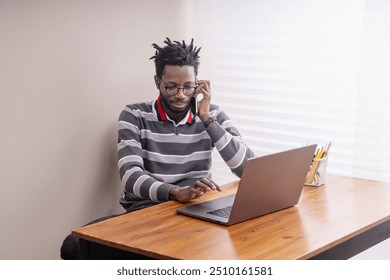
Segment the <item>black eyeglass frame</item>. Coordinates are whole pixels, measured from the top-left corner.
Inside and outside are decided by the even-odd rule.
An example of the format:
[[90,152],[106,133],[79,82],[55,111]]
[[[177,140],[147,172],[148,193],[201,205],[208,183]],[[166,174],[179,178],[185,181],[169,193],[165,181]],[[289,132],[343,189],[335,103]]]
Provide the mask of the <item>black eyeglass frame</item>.
[[[166,93],[170,96],[174,96],[178,94],[180,89],[181,90],[182,90],[184,95],[189,96],[193,95],[195,93],[196,89],[198,86],[199,85],[195,83],[195,85],[190,87],[176,87],[178,86],[169,87],[165,86],[164,82],[160,79],[159,79],[161,83],[165,89]],[[168,89],[171,90],[176,89],[176,92],[173,94],[169,93],[168,90]],[[186,90],[190,90],[188,89],[193,89],[193,90],[190,94],[186,93]]]

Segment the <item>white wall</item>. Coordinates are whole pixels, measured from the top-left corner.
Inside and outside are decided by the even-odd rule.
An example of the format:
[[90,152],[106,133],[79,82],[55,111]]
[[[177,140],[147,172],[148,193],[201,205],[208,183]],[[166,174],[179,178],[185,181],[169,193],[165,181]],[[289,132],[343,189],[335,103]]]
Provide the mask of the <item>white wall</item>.
[[99,217],[123,211],[118,203],[121,190],[116,161],[116,122],[120,112],[126,104],[153,99],[158,95],[153,83],[154,65],[149,59],[154,53],[151,43],[162,44],[166,36],[176,40],[190,39],[192,34],[186,31],[191,23],[185,19],[191,14],[189,1],[173,0],[157,1],[149,0],[136,1],[124,0],[57,0],[0,0],[0,197],[0,259],[58,259],[60,246],[64,238],[71,230]]

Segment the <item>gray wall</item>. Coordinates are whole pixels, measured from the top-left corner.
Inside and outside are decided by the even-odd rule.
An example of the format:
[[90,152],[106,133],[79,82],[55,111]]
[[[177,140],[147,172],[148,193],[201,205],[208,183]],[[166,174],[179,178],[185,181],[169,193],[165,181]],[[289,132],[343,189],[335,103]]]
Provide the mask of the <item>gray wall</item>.
[[[65,1],[45,0],[0,0],[0,216],[0,259],[58,259],[60,246],[64,237],[72,230],[96,218],[123,211],[118,202],[121,190],[116,160],[116,122],[120,112],[126,104],[153,99],[158,95],[153,83],[154,65],[149,59],[154,53],[151,43],[162,44],[165,37],[190,40],[195,25],[190,19],[194,8],[192,1],[170,0],[161,1],[145,0],[140,1],[120,0],[69,0]],[[202,38],[196,42],[202,45]]]

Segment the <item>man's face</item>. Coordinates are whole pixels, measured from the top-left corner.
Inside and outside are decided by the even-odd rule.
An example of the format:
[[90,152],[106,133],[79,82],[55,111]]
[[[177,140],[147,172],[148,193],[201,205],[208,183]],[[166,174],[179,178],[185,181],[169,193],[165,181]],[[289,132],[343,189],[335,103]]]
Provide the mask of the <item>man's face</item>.
[[193,97],[193,94],[188,96],[184,94],[183,90],[179,90],[176,95],[169,95],[165,87],[169,87],[188,88],[195,86],[196,82],[196,77],[195,72],[193,66],[179,66],[165,65],[162,76],[160,81],[156,78],[156,83],[160,91],[160,96],[164,109],[169,116],[170,112],[175,114],[186,113],[190,105],[191,98]]

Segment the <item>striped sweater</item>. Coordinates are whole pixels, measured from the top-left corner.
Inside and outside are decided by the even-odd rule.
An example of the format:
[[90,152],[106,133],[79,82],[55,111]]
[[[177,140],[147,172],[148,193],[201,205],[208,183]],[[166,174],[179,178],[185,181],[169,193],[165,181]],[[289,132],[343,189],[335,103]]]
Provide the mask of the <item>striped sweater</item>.
[[239,133],[226,114],[215,105],[210,105],[210,115],[217,120],[206,129],[200,119],[191,110],[182,122],[177,124],[161,115],[161,109],[157,101],[127,105],[120,115],[118,125],[118,164],[120,176],[124,190],[120,203],[126,208],[137,201],[141,201],[158,203],[169,200],[169,191],[173,188],[190,186],[198,180],[205,178],[211,179],[211,157],[213,148],[216,148],[233,173],[240,177],[247,159],[254,157],[254,153],[245,145]]

